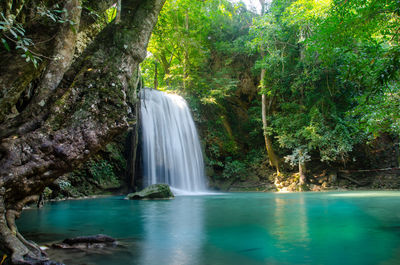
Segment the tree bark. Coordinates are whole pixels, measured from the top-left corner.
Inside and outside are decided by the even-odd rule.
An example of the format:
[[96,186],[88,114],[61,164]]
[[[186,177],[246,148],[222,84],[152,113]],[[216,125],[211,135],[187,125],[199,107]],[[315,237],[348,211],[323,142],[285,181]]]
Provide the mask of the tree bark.
[[306,171],[306,167],[304,162],[299,162],[299,183],[300,185],[304,185],[306,182],[306,177],[305,173]]
[[[75,23],[75,27],[71,27],[69,23],[62,24],[55,38],[54,44],[55,48],[52,57],[54,59],[47,61],[45,69],[41,75],[43,76],[40,80],[38,85],[35,90],[33,96],[28,105],[15,119],[9,120],[5,126],[0,126],[2,130],[0,137],[8,136],[15,133],[23,134],[35,127],[41,122],[48,113],[43,109],[61,81],[65,73],[69,68],[73,59],[77,35],[77,27],[79,26],[81,11],[79,0],[67,0],[64,7],[67,12],[63,13],[63,20],[68,21],[72,21]],[[22,86],[20,90],[24,89]]]
[[164,74],[164,78],[167,85],[168,87],[170,84],[170,70],[171,62],[173,58],[173,52],[171,55],[169,61],[167,59],[164,50],[158,57],[157,59],[161,64],[163,68]]
[[[0,64],[0,86],[1,90],[0,97],[0,139],[15,133],[23,133],[21,132],[15,132],[17,128],[26,130],[35,125],[41,119],[36,116],[40,113],[43,117],[44,112],[47,108],[42,106],[36,107],[39,102],[45,103],[47,99],[42,94],[37,92],[40,90],[54,91],[73,59],[77,31],[84,32],[84,36],[92,35],[90,25],[96,23],[93,15],[89,14],[87,9],[79,8],[75,1],[65,1],[64,9],[68,12],[63,13],[63,20],[76,23],[72,26],[68,23],[59,24],[61,27],[47,26],[39,21],[38,24],[32,23],[28,23],[26,30],[30,32],[29,37],[35,40],[35,50],[38,54],[42,54],[42,61],[36,69],[32,64],[26,62],[15,49],[10,53],[0,54],[2,61],[14,63],[10,64]],[[85,3],[90,6],[92,11],[98,13],[102,13],[114,3],[114,0],[90,0]],[[21,128],[18,127],[27,120],[27,116],[31,116],[31,120]],[[27,105],[20,108],[19,105]],[[42,1],[45,3],[49,1]],[[49,64],[53,66],[48,67]]]
[[[129,185],[130,190],[135,191],[136,187],[136,166],[137,152],[138,148],[137,148],[139,140],[139,123],[137,122],[133,127],[131,131],[130,139],[129,144],[131,145],[129,148],[130,151],[129,156],[128,166],[129,168],[128,173]],[[140,103],[139,102],[136,106],[135,111],[138,118],[140,114],[140,106],[139,108]]]
[[[185,45],[184,52],[184,56],[183,75],[183,89],[186,90],[188,85],[189,68],[189,56],[188,45]],[[186,9],[185,18],[185,30],[188,38],[189,34],[189,18],[188,9]]]
[[[169,75],[170,73],[170,69],[171,59],[173,58],[171,58],[169,62],[166,57],[164,52],[163,51],[159,58],[161,59],[159,60],[161,63],[162,64],[165,75]],[[172,55],[170,56],[172,57]]]
[[[279,159],[275,152],[273,148],[272,143],[267,131],[268,130],[267,115],[267,96],[264,94],[262,94],[262,113],[263,131],[266,149],[270,163],[271,166],[275,167],[276,170],[278,175],[280,174],[279,163]],[[265,71],[264,69],[261,71]]]
[[[10,128],[12,132],[0,138],[0,247],[10,255],[12,264],[51,264],[39,249],[28,242],[18,233],[15,222],[28,198],[42,193],[43,189],[64,173],[71,170],[95,153],[115,136],[128,128],[129,106],[127,93],[132,93],[134,85],[131,76],[135,74],[139,63],[145,58],[147,45],[153,27],[165,0],[124,0],[122,4],[121,21],[117,24],[109,24],[79,58],[69,67],[71,53],[70,37],[63,38],[57,51],[65,55],[65,61],[49,62],[46,71],[51,74],[46,81],[45,75],[37,94],[35,102],[46,115],[38,115],[40,122],[26,130],[20,130],[27,120],[20,116],[22,123],[16,123],[16,128]],[[1,83],[3,92],[8,84]],[[58,64],[60,71],[53,72]],[[67,3],[77,3],[77,0],[71,0]]]
[[266,11],[267,3],[267,1],[265,0],[259,0],[259,2],[261,6],[261,15],[264,15]]
[[158,64],[156,60],[154,63],[155,70],[154,73],[154,89],[157,90],[158,88]]

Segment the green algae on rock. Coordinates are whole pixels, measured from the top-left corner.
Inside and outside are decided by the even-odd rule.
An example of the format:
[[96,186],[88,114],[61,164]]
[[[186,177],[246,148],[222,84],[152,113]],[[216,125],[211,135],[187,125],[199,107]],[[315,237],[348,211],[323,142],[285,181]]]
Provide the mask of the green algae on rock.
[[125,199],[136,200],[157,199],[171,199],[175,198],[170,188],[167,184],[155,184],[149,186],[142,190],[138,192],[128,194]]

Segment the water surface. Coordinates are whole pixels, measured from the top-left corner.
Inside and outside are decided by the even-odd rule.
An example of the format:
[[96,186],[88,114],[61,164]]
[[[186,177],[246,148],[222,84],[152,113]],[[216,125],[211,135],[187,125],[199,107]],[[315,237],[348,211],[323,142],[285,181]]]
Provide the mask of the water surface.
[[74,236],[103,233],[117,238],[122,245],[109,253],[73,251],[52,254],[67,264],[125,265],[130,264],[156,265],[237,264],[241,265],[264,264],[380,264],[388,265],[400,263],[400,192],[346,192],[344,193],[291,193],[287,194],[265,193],[230,193],[221,195],[201,196],[182,196],[166,201],[128,201],[118,197],[50,203],[40,210],[25,210],[18,222],[20,231],[29,238],[41,243],[58,240]]

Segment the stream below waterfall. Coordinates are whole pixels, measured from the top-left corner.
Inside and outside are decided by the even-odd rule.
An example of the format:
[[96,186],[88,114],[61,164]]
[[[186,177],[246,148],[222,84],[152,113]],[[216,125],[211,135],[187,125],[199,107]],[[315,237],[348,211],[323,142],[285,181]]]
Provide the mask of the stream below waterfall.
[[28,238],[41,243],[45,243],[79,235],[106,234],[118,239],[121,245],[113,249],[82,251],[64,250],[50,251],[51,257],[70,265],[84,264],[113,265],[141,264],[146,265],[170,265],[236,264],[241,265],[264,264],[363,264],[381,264],[386,265],[399,264],[400,256],[400,192],[379,191],[373,192],[279,193],[231,193],[203,196],[179,196],[172,200],[148,201],[129,201],[119,197],[82,200],[74,200],[48,203],[41,209],[25,210],[18,222],[19,229]]

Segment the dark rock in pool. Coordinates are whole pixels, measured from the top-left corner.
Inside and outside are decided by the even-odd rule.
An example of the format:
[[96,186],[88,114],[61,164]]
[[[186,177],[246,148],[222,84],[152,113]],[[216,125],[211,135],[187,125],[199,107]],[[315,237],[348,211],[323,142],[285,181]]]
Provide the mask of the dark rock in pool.
[[156,199],[171,199],[175,197],[167,184],[155,184],[147,187],[141,191],[135,193],[131,193],[126,196],[126,199],[135,200]]
[[88,236],[84,236],[73,238],[66,239],[61,243],[56,243],[51,246],[54,248],[58,248],[67,249],[71,248],[76,249],[99,248],[109,247],[111,246],[115,246],[119,243],[115,239],[111,237],[106,235],[98,234],[99,235]]

